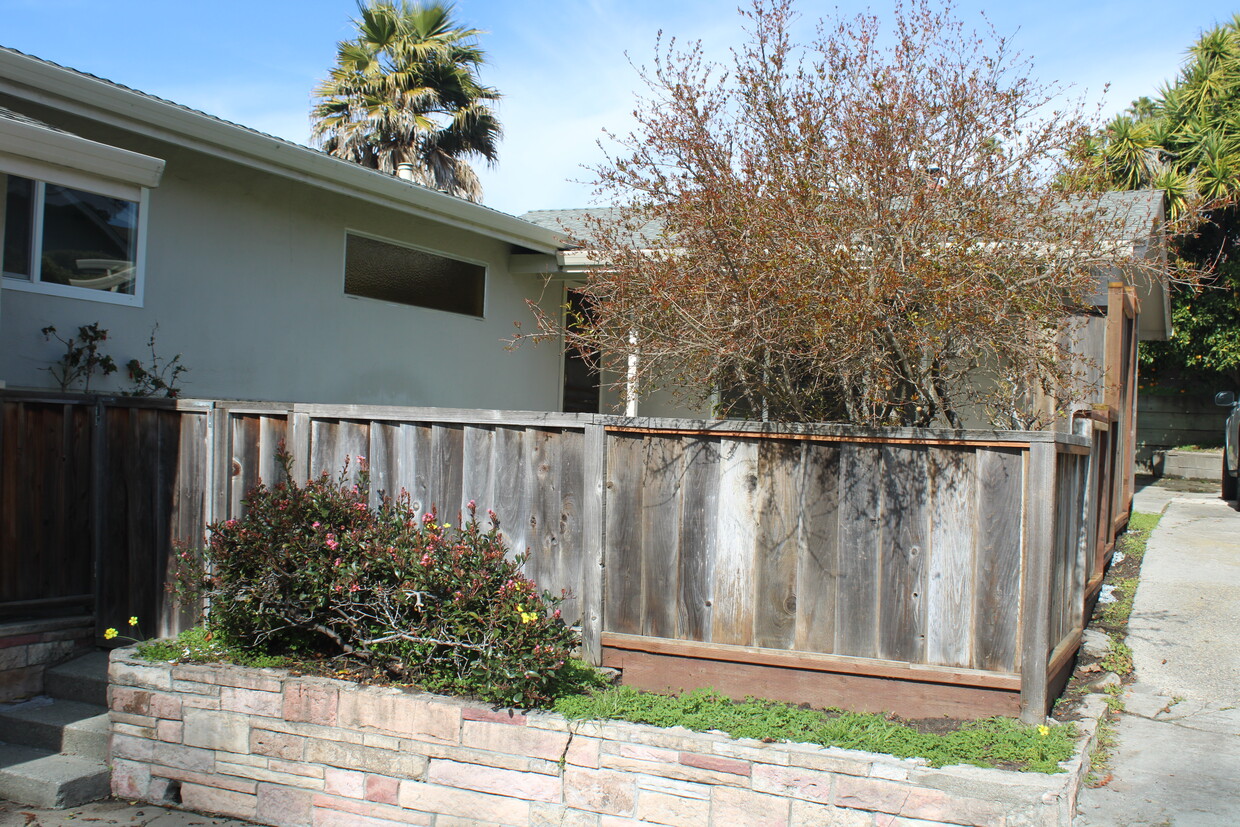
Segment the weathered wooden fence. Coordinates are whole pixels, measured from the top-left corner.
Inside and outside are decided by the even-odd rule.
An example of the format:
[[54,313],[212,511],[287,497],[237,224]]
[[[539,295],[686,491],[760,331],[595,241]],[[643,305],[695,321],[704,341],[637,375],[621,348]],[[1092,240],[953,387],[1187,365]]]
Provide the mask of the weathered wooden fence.
[[1100,444],[1086,435],[1047,432],[931,431],[640,419],[585,415],[342,406],[76,398],[5,391],[0,481],[0,615],[94,601],[100,629],[137,614],[151,631],[172,632],[186,623],[160,590],[177,543],[201,544],[207,523],[240,514],[242,496],[256,481],[277,479],[276,447],[284,441],[300,475],[338,470],[348,457],[367,456],[375,492],[407,490],[417,508],[454,518],[468,500],[495,511],[514,550],[531,549],[526,571],[545,589],[570,593],[564,616],[581,627],[588,657],[624,668],[626,681],[656,689],[709,684],[728,691],[914,714],[1021,714],[1040,719],[1079,639],[1096,538]]

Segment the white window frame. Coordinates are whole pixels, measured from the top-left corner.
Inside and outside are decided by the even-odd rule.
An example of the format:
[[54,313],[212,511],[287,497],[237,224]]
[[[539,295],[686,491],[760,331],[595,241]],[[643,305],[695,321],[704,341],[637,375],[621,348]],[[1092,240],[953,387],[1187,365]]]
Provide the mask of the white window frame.
[[[29,278],[4,273],[2,280],[3,289],[142,308],[145,282],[147,225],[149,210],[149,188],[97,180],[80,172],[70,175],[47,174],[42,170],[29,168],[37,165],[27,164],[0,163],[0,173],[26,178],[35,183],[32,204],[31,248],[30,255],[31,272]],[[43,220],[45,191],[48,184],[130,202],[137,205],[138,213],[135,247],[135,270],[133,293],[117,293],[89,288],[43,282],[41,278]]]

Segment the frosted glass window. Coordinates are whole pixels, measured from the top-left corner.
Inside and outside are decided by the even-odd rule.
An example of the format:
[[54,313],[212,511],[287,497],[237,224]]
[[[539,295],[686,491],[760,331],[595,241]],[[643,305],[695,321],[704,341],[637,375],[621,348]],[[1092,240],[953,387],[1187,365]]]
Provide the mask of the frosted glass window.
[[479,317],[483,316],[486,272],[483,266],[399,245],[350,234],[346,245],[345,290],[347,294]]

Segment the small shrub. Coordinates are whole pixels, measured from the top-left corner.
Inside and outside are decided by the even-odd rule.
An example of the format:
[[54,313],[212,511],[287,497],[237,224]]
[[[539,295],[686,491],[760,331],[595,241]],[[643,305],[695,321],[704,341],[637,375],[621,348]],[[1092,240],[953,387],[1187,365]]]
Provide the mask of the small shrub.
[[55,326],[47,326],[41,330],[45,340],[54,339],[65,347],[65,352],[56,363],[46,368],[62,391],[69,391],[80,381],[84,392],[89,392],[91,380],[96,373],[107,376],[116,371],[117,367],[111,356],[102,353],[102,343],[107,340],[108,332],[96,323],[80,326],[77,335],[64,338],[58,334]]
[[133,388],[124,394],[141,397],[162,396],[168,398],[177,398],[182,390],[178,386],[183,374],[189,371],[181,362],[181,353],[177,354],[169,361],[156,353],[155,343],[158,324],[153,327],[147,344],[150,351],[150,364],[144,364],[138,359],[132,359],[125,365]]
[[212,524],[210,543],[200,556],[183,551],[176,578],[182,598],[210,601],[210,629],[248,648],[271,654],[353,657],[433,691],[471,694],[496,703],[531,706],[548,703],[574,673],[569,654],[577,643],[574,632],[563,623],[555,601],[519,572],[523,557],[509,558],[494,513],[486,531],[478,522],[471,502],[466,524],[455,528],[432,513],[417,517],[405,495],[369,508],[369,479],[364,459],[359,457],[356,485],[349,482],[349,464],[332,480],[326,473],[302,486],[292,482],[291,460],[281,447],[280,460],[287,480],[270,488],[260,484],[245,498],[245,518]]

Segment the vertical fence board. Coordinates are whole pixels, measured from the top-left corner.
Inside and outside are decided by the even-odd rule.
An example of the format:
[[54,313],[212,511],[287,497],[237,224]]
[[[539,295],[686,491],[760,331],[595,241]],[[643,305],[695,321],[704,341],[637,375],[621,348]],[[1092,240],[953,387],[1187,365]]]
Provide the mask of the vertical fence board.
[[604,631],[639,635],[642,630],[641,608],[642,538],[641,518],[642,514],[644,451],[643,440],[639,437],[609,433],[608,438],[604,589]]
[[977,449],[977,570],[974,613],[975,667],[1010,672],[1016,670],[1022,548],[1023,458],[1021,452],[997,449]]
[[281,442],[285,441],[288,432],[287,419],[281,415],[265,415],[259,418],[259,430],[257,447],[258,455],[258,469],[259,479],[269,487],[283,481],[284,475],[277,456]]
[[112,624],[114,617],[128,605],[128,573],[130,561],[130,539],[127,533],[130,508],[129,495],[131,480],[124,459],[129,450],[127,437],[129,410],[102,407],[102,453],[97,480],[100,505],[100,532],[99,555],[104,564],[99,567],[97,613],[97,626],[100,631]]
[[717,541],[720,469],[719,442],[713,439],[690,438],[685,440],[683,486],[680,494],[682,501],[679,526],[680,546],[678,577],[679,589],[678,596],[679,616],[677,625],[679,638],[696,641],[710,641],[715,561],[714,551]]
[[82,405],[65,405],[67,439],[70,445],[66,457],[65,469],[70,478],[67,491],[69,512],[64,518],[68,527],[66,543],[60,563],[71,580],[64,589],[63,594],[85,594],[93,592],[94,581],[92,541],[93,530],[92,517],[93,496],[92,491],[92,439],[94,407]]
[[757,518],[755,598],[755,645],[770,648],[791,649],[795,642],[798,595],[797,571],[800,530],[801,443],[782,440],[764,440],[758,445]]
[[585,428],[583,439],[582,559],[581,629],[583,658],[592,665],[601,665],[604,594],[603,581],[604,571],[607,459],[607,436],[601,425],[590,425]]
[[878,648],[878,594],[880,533],[879,529],[881,449],[862,445],[845,444],[840,448],[839,569],[836,614],[836,653],[864,657],[876,657]]
[[310,418],[307,414],[293,411],[288,414],[286,441],[286,448],[290,455],[292,463],[291,470],[294,480],[300,484],[312,476],[310,452],[311,430]]
[[229,507],[229,513],[235,517],[243,516],[242,500],[259,481],[258,447],[260,424],[257,416],[249,415],[232,415],[231,452],[229,456],[230,473],[236,472],[232,477]]
[[[166,582],[171,576],[175,556],[180,553],[200,553],[206,538],[206,508],[208,493],[208,475],[209,452],[207,421],[209,413],[183,413],[179,418],[176,478],[172,506],[173,513],[171,522],[172,544],[163,567],[163,576]],[[173,635],[197,622],[201,606],[171,606],[162,619],[164,625],[155,632],[161,635]]]
[[333,477],[339,469],[336,459],[337,449],[336,443],[339,423],[335,420],[312,419],[310,426],[310,459],[307,478],[316,478],[325,473]]
[[157,410],[129,409],[128,444],[125,459],[126,484],[129,489],[127,518],[129,585],[124,604],[113,608],[122,610],[115,616],[101,618],[108,624],[123,628],[123,621],[131,616],[138,616],[149,625],[153,619],[150,609],[154,603],[153,561],[157,542],[155,514],[158,509],[157,491],[160,467],[160,439]]
[[794,648],[807,651],[830,653],[835,651],[836,604],[839,575],[838,561],[839,449],[835,445],[803,443],[800,508],[801,514],[797,569],[797,613]]
[[0,433],[0,602],[10,602],[26,599],[29,594],[37,594],[22,581],[21,566],[27,555],[18,553],[22,538],[19,528],[20,503],[19,494],[23,487],[20,480],[22,465],[18,460],[17,445],[19,441],[18,429],[22,408],[21,403],[4,400],[0,412],[0,420],[3,429]]
[[526,564],[526,574],[542,588],[560,596],[563,588],[559,551],[560,541],[558,532],[560,512],[561,482],[560,445],[556,433],[548,430],[531,428],[526,431],[526,488],[530,495],[528,524],[530,532],[530,557]]
[[930,449],[932,491],[931,512],[931,532],[926,590],[926,662],[937,665],[967,667],[973,663],[973,608],[974,578],[976,562],[975,551],[976,455],[972,450]]
[[676,529],[681,521],[681,501],[680,497],[684,460],[684,448],[680,440],[661,435],[644,439],[644,461],[641,521],[642,582],[641,593],[642,617],[642,634],[658,637],[676,637],[678,616],[676,596],[679,592],[679,533]]
[[523,554],[528,548],[527,538],[529,534],[527,495],[524,469],[526,432],[523,428],[497,427],[495,434],[493,467],[496,473],[495,488],[495,509],[500,526],[513,554]]
[[376,508],[385,496],[395,500],[400,495],[399,476],[400,453],[399,446],[401,437],[399,424],[381,421],[370,422],[368,430],[369,442],[366,453],[370,476],[369,505]]
[[431,453],[431,426],[413,423],[401,423],[400,470],[396,483],[408,490],[411,498],[411,507],[419,516],[428,512],[430,507]]
[[484,523],[487,510],[496,508],[494,493],[496,475],[493,468],[495,435],[494,427],[481,426],[466,426],[464,430],[462,481],[462,499],[461,508],[464,512],[469,501],[475,501],[476,511]]
[[464,454],[464,431],[460,425],[437,424],[432,427],[432,456],[433,468],[430,481],[431,505],[437,512],[440,521],[458,524],[463,480],[462,471],[462,462]]
[[563,618],[571,625],[578,625],[581,617],[582,580],[585,557],[583,552],[584,462],[584,435],[581,431],[561,430],[554,435],[560,446],[560,489],[558,501],[551,503],[558,506],[555,527],[557,537],[556,554],[557,589],[566,589],[566,598],[562,608]]
[[716,536],[717,546],[712,589],[714,597],[713,603],[711,641],[715,643],[751,645],[754,632],[754,589],[756,556],[758,445],[755,440],[739,439],[722,439],[720,443],[720,479]]
[[924,599],[926,572],[926,550],[929,544],[928,470],[927,449],[923,446],[883,446],[882,451],[883,495],[882,516],[881,578],[879,588],[879,657],[918,663],[925,660],[925,630]]

